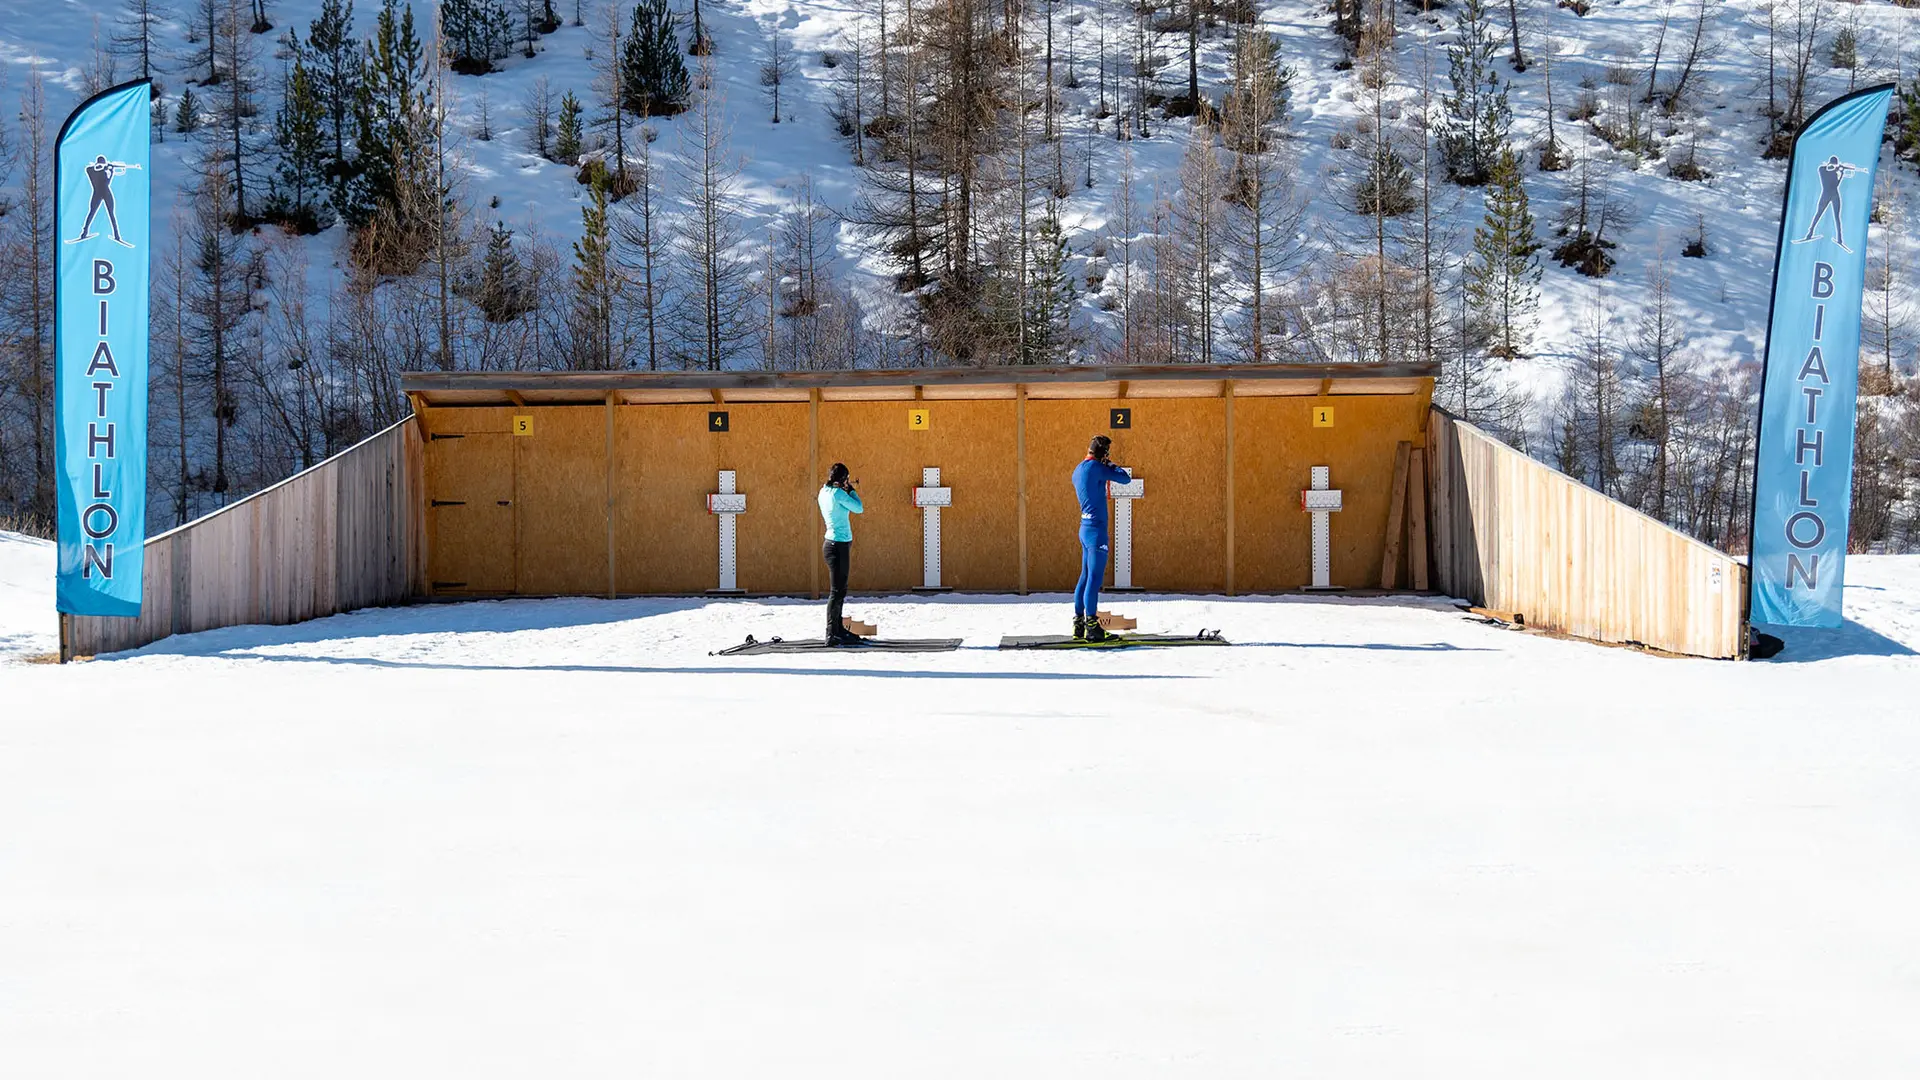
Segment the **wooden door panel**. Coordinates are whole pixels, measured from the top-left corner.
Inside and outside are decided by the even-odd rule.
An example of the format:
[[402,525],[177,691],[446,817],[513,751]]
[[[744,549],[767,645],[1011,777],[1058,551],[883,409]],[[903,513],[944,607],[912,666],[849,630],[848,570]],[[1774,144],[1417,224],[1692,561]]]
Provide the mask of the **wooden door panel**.
[[429,587],[433,593],[512,593],[515,588],[515,523],[513,450],[509,435],[489,433],[431,437],[426,447],[429,543]]

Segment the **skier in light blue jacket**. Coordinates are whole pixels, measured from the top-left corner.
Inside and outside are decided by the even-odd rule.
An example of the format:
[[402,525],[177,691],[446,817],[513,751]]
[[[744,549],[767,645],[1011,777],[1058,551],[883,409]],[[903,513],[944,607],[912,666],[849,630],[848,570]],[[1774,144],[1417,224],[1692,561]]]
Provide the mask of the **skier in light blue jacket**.
[[863,513],[863,504],[845,464],[836,462],[831,466],[829,478],[819,492],[818,503],[825,527],[825,536],[822,552],[830,573],[830,590],[827,609],[826,642],[831,645],[860,645],[862,640],[845,629],[842,619],[842,611],[848,583],[852,537],[850,515]]

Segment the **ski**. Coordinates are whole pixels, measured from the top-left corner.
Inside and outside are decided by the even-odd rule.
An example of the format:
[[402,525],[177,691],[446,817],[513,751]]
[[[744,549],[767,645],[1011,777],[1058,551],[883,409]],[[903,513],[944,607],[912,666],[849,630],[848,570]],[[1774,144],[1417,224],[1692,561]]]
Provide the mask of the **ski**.
[[1074,649],[1093,650],[1135,647],[1155,647],[1209,645],[1225,646],[1230,645],[1217,630],[1203,630],[1196,635],[1142,634],[1129,633],[1113,635],[1102,641],[1087,641],[1063,635],[1004,636],[998,647],[1004,650],[1055,649]]
[[935,652],[954,651],[960,647],[963,639],[862,639],[858,645],[830,645],[820,638],[788,640],[777,637],[762,641],[749,635],[744,643],[708,654],[722,656],[833,652],[855,653],[868,652]]

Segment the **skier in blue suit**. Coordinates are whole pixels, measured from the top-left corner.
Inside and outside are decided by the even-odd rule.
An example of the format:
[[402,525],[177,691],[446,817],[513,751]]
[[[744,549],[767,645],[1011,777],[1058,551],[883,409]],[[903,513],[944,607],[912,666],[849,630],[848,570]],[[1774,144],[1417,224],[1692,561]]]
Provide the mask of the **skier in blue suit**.
[[1074,595],[1074,639],[1095,642],[1104,641],[1109,636],[1098,623],[1098,597],[1105,576],[1110,550],[1108,483],[1128,483],[1131,478],[1128,471],[1108,461],[1111,439],[1102,435],[1092,438],[1087,457],[1073,470],[1072,481],[1081,509],[1079,535],[1082,552],[1081,571]]

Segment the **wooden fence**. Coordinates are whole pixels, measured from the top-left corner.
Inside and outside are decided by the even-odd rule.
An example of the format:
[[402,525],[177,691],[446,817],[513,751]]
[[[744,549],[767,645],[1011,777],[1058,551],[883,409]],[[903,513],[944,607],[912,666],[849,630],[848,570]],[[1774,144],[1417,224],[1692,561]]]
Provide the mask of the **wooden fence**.
[[1731,659],[1743,655],[1744,566],[1725,554],[1585,486],[1436,408],[1428,428],[1431,544],[1436,588],[1498,612],[1515,613],[1528,625],[1604,642],[1636,644],[1674,653]]
[[144,545],[142,614],[134,618],[62,616],[62,659],[134,648],[176,634],[244,624],[288,624],[359,608],[400,602],[421,594],[424,585],[423,450],[417,422],[411,416],[352,447],[261,492],[153,538]]

